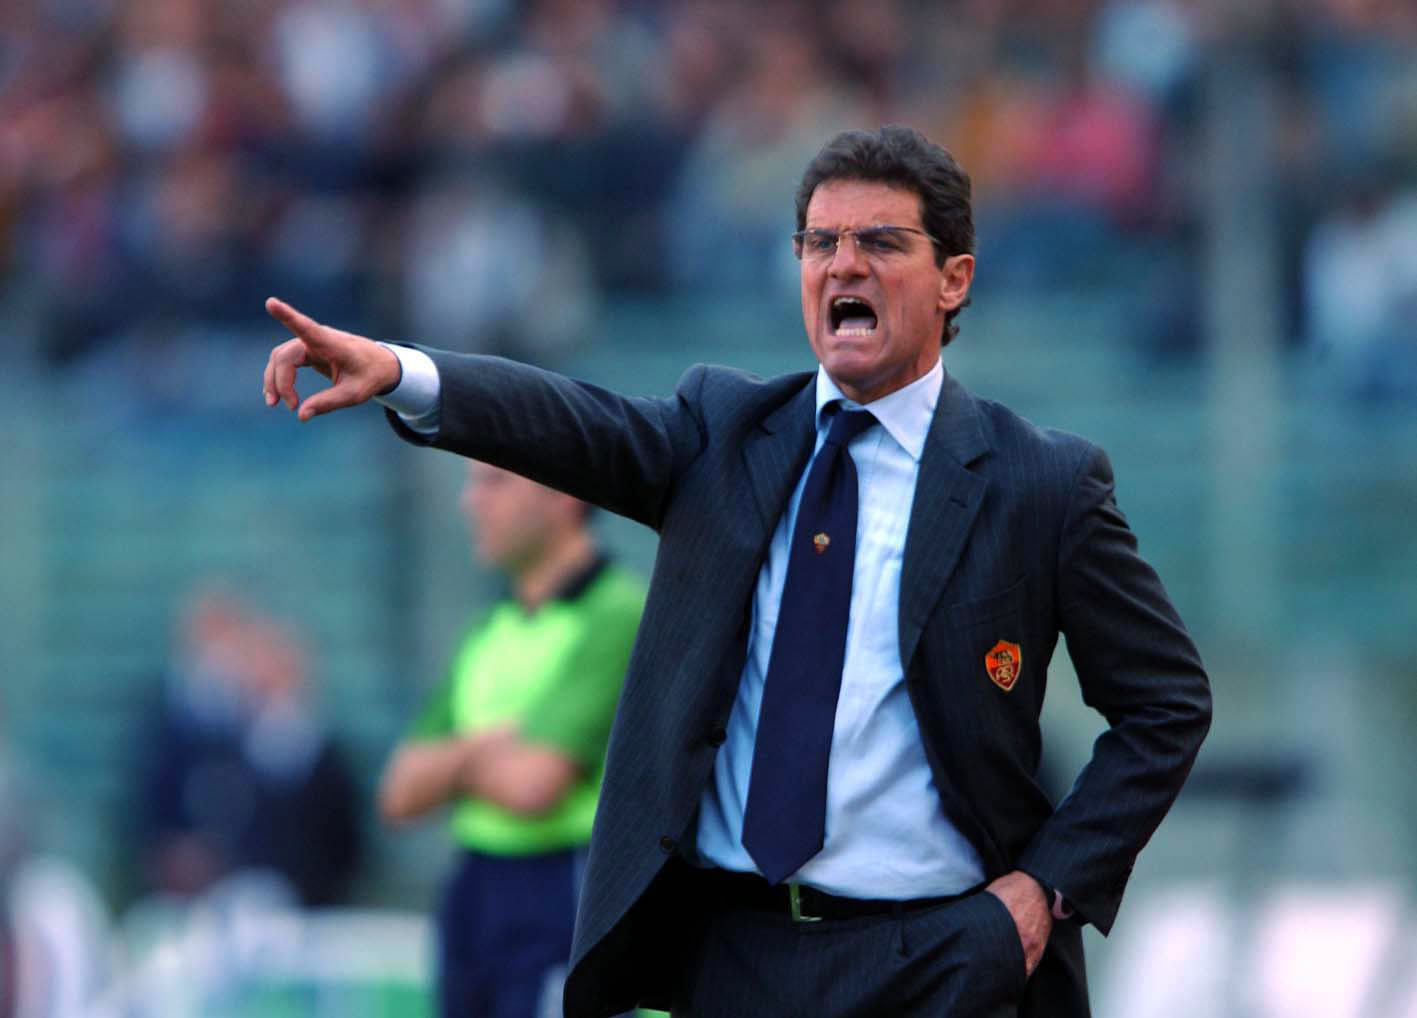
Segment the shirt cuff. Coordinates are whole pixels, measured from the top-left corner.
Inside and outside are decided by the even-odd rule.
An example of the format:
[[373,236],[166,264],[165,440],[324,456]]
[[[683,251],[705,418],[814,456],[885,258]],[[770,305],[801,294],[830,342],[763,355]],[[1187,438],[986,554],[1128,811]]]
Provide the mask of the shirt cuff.
[[412,347],[383,343],[400,361],[401,379],[394,389],[382,396],[375,397],[377,401],[395,412],[412,431],[424,437],[433,437],[439,429],[441,382],[436,365],[427,354]]

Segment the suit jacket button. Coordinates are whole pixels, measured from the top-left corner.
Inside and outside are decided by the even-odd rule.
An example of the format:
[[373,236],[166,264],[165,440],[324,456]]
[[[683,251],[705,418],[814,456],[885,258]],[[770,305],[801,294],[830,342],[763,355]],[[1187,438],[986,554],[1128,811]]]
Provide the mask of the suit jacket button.
[[709,733],[708,738],[709,743],[715,747],[721,746],[726,740],[726,730],[722,727],[716,727]]
[[662,837],[659,842],[659,846],[665,854],[671,854],[676,850],[677,846],[675,839],[666,835]]

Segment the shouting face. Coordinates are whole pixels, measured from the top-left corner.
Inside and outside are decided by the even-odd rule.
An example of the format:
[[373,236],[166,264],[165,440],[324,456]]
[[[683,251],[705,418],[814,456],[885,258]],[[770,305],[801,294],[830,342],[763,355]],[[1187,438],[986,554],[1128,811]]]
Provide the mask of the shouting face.
[[819,184],[808,203],[804,233],[800,237],[802,311],[809,342],[819,362],[846,396],[864,405],[902,387],[930,371],[939,355],[946,314],[964,303],[973,277],[974,259],[969,254],[952,255],[938,265],[933,243],[922,225],[919,196],[913,191],[879,182],[835,178]]

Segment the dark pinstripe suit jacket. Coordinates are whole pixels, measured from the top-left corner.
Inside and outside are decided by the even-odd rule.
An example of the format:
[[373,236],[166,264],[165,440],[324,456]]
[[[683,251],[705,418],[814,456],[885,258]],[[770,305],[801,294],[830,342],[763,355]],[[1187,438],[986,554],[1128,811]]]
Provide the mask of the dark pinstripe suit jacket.
[[[1113,500],[1110,465],[1100,449],[1075,436],[1036,428],[1000,405],[973,397],[947,374],[923,457],[904,551],[899,620],[900,656],[944,812],[977,848],[991,877],[1019,867],[1063,892],[1080,916],[1108,931],[1134,859],[1174,800],[1209,725],[1211,693],[1197,653]],[[733,702],[744,658],[753,585],[774,528],[813,447],[814,401],[811,373],[764,380],[735,370],[697,365],[684,375],[672,399],[628,398],[507,360],[430,352],[442,379],[441,430],[429,444],[392,421],[405,437],[500,465],[646,524],[661,534],[652,584],[610,743],[601,807],[595,823],[566,993],[568,1016],[609,1015],[639,1002],[662,1005],[657,950],[674,936],[673,902],[659,902],[651,888],[666,859],[694,834],[695,811]],[[1064,635],[1086,700],[1110,722],[1070,794],[1055,807],[1036,781],[1047,664],[1060,633]],[[1024,1014],[1086,1014],[1080,934],[1075,923],[1061,923],[1030,986]],[[1021,674],[1008,692],[989,678],[984,658],[1000,639],[1021,647]]]

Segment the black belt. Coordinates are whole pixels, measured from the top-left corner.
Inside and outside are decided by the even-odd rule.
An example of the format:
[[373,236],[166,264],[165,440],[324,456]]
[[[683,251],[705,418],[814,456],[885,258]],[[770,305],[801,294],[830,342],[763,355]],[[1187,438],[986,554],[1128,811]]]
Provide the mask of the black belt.
[[696,870],[695,881],[705,896],[705,905],[709,908],[752,910],[786,915],[803,922],[901,914],[948,904],[977,892],[983,885],[955,895],[898,900],[890,899],[863,899],[838,896],[807,886],[794,883],[771,885],[758,874],[710,868]]

